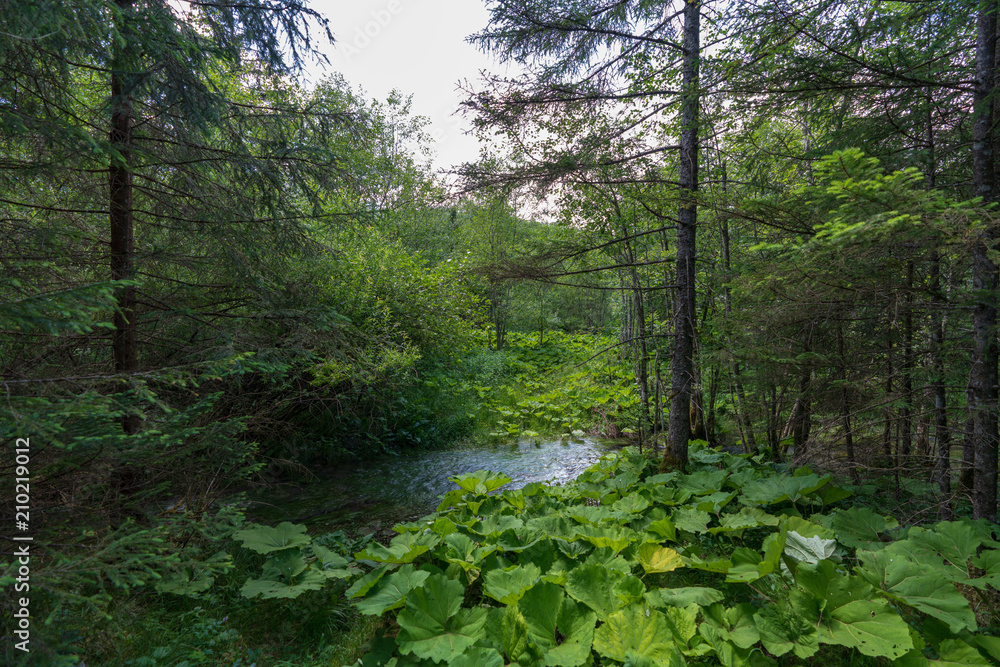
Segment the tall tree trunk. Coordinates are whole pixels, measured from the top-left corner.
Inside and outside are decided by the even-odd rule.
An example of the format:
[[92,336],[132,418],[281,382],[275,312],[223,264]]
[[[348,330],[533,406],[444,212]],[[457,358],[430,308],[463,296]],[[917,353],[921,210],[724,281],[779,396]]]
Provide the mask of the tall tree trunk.
[[914,266],[912,262],[908,262],[906,272],[906,291],[903,319],[903,352],[902,383],[903,405],[900,416],[900,429],[899,457],[902,463],[912,454],[912,433],[913,395],[912,378],[914,366],[913,337],[912,296]]
[[841,386],[841,414],[844,431],[844,440],[846,449],[847,461],[853,477],[857,479],[856,456],[854,447],[853,434],[850,418],[850,409],[849,390],[847,385],[846,360],[842,323],[838,323],[837,339],[840,362],[839,371]]
[[941,519],[948,520],[954,518],[950,503],[951,489],[951,474],[950,467],[951,449],[950,434],[947,421],[947,397],[944,378],[945,370],[944,355],[947,320],[944,308],[945,300],[941,291],[940,268],[940,256],[935,250],[930,257],[930,285],[932,302],[935,306],[937,321],[931,325],[932,380],[931,387],[933,397],[936,446],[936,456],[934,474],[941,495],[940,512]]
[[[890,403],[883,408],[884,421],[883,438],[883,453],[886,465],[895,465],[893,461],[892,438],[892,430],[894,419],[894,411]],[[891,336],[891,327],[888,327],[890,334],[887,340],[886,371],[886,384],[885,389],[887,402],[890,401],[893,393],[893,383],[895,368],[893,357],[893,342]]]
[[[974,403],[972,407],[975,468],[973,487],[973,517],[996,521],[997,513],[998,376],[997,319],[997,267],[989,255],[997,233],[989,228],[982,232],[973,249],[973,287],[975,294],[973,317],[973,350],[970,381]],[[995,2],[983,2],[980,8],[977,22],[976,77],[974,97],[973,154],[973,181],[975,192],[985,202],[995,202],[993,140],[992,135],[995,56],[997,41],[997,7]]]
[[693,356],[695,301],[695,275],[698,169],[699,75],[700,43],[700,0],[686,0],[684,7],[684,34],[683,45],[680,155],[679,188],[680,204],[678,214],[677,253],[677,297],[675,302],[671,389],[673,393],[669,421],[668,445],[661,468],[682,467],[687,464],[690,429],[691,390],[694,377]]
[[[109,139],[112,151],[109,167],[110,253],[111,280],[130,280],[135,278],[133,207],[133,189],[131,172],[133,128],[134,124],[130,85],[125,79],[129,62],[123,51],[129,47],[123,46],[113,55],[111,80],[112,110]],[[113,317],[114,329],[112,343],[115,372],[127,375],[138,371],[138,341],[136,315],[136,294],[133,286],[119,288],[116,294],[116,311]],[[138,414],[130,413],[123,417],[123,429],[126,434],[137,433],[142,420]],[[125,22],[133,0],[116,0]],[[122,33],[128,32],[128,26],[123,26]]]
[[[807,361],[801,367],[798,396],[793,407],[792,422],[793,456],[794,460],[800,460],[805,456],[807,443],[811,430],[811,384],[812,366],[811,362]],[[812,328],[811,325],[805,336],[803,353],[807,355],[811,353],[812,339]]]

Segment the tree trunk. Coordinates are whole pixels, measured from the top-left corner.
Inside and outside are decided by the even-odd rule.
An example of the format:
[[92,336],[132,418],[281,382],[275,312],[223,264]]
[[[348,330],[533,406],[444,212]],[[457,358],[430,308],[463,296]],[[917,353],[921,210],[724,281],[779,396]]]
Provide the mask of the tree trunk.
[[[998,354],[996,325],[997,321],[996,291],[997,287],[997,267],[990,255],[996,232],[989,228],[982,232],[973,249],[973,287],[975,294],[973,314],[973,350],[970,379],[973,401],[972,409],[975,470],[973,485],[973,517],[997,521],[997,410],[998,406],[997,375]],[[994,182],[994,163],[992,139],[994,73],[997,38],[997,9],[995,3],[984,3],[980,8],[977,22],[976,77],[974,97],[973,152],[973,181],[975,193],[987,203],[995,201]]]
[[914,265],[912,261],[907,263],[905,304],[903,318],[903,352],[902,383],[903,405],[900,416],[900,434],[899,453],[900,463],[905,464],[906,459],[912,454],[912,430],[913,398],[912,377],[914,364],[913,339],[912,294]]
[[844,431],[844,438],[847,460],[852,476],[857,480],[856,460],[850,414],[849,390],[847,384],[846,359],[842,326],[839,322],[837,335],[840,360],[839,372],[841,385],[841,414]]
[[[111,78],[112,112],[109,138],[112,152],[109,168],[110,252],[111,280],[132,280],[135,276],[133,207],[133,190],[131,170],[131,147],[133,136],[133,114],[130,85],[125,79],[128,60],[120,52],[114,53]],[[136,315],[136,297],[134,285],[118,289],[116,296],[116,311],[113,317],[114,331],[111,337],[115,372],[127,375],[138,371],[138,341]],[[138,432],[141,422],[139,414],[126,414],[122,423],[124,432],[129,435]],[[133,0],[116,0],[124,16]]]
[[686,466],[688,457],[688,441],[690,433],[690,407],[693,378],[693,356],[695,300],[695,273],[698,169],[699,75],[700,43],[700,0],[688,0],[684,6],[684,39],[680,150],[678,231],[677,236],[677,297],[675,302],[671,389],[673,394],[669,419],[669,443],[661,467],[666,468]]
[[951,489],[951,474],[950,467],[951,449],[950,434],[947,421],[947,397],[945,383],[945,363],[943,358],[947,328],[947,319],[944,308],[945,302],[941,289],[940,270],[940,256],[936,250],[930,257],[930,283],[932,303],[936,306],[937,320],[931,327],[932,377],[931,381],[936,441],[935,480],[940,490],[940,516],[942,520],[951,520],[953,516],[950,503]]

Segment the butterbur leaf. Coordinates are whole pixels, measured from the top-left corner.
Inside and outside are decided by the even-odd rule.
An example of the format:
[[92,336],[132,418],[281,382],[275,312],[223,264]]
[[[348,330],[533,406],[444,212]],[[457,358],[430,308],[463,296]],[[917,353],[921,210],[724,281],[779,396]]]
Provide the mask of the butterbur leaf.
[[652,543],[644,543],[636,550],[635,559],[643,568],[646,573],[663,573],[672,571],[683,565],[681,557],[675,550]]
[[289,522],[283,522],[274,527],[257,525],[235,532],[233,537],[243,542],[244,547],[261,554],[268,554],[273,552],[305,546],[311,542],[311,538],[306,533],[306,526],[299,524],[293,524]]
[[409,592],[406,596],[405,607],[396,618],[401,629],[397,639],[401,652],[414,654],[422,658],[442,662],[460,654],[484,636],[487,608],[460,609],[465,589],[459,582],[438,574],[432,574],[425,580],[424,585]]
[[816,563],[821,560],[828,559],[834,556],[837,546],[836,540],[823,538],[818,536],[806,537],[791,529],[787,534],[783,553],[797,561],[808,563]]
[[614,613],[595,631],[593,648],[601,655],[622,662],[632,659],[634,665],[636,658],[649,660],[655,665],[683,665],[684,661],[677,646],[671,641],[672,631],[663,613],[642,604],[635,604]]
[[858,577],[839,574],[831,561],[821,561],[816,564],[801,563],[796,572],[796,581],[802,589],[794,591],[790,596],[795,612],[817,626],[820,642],[840,645],[855,648],[865,655],[887,657],[895,660],[906,654],[913,646],[907,625],[885,600],[875,598],[872,587]]
[[595,565],[581,565],[570,572],[567,578],[565,589],[570,596],[594,610],[601,621],[605,620],[616,610],[626,604],[617,593],[617,586],[625,579],[625,575],[620,572]]
[[933,663],[934,667],[988,667],[994,664],[973,647],[964,641],[956,639],[942,641],[938,649],[940,656],[938,660]]
[[254,579],[248,579],[241,589],[241,596],[251,599],[259,595],[264,599],[281,598],[295,598],[308,590],[320,590],[325,584],[327,579],[320,571],[308,569],[290,582],[286,580],[278,580],[266,578]]
[[495,473],[482,470],[471,473],[448,478],[448,479],[458,485],[462,490],[479,494],[485,494],[512,482],[512,479],[501,473]]
[[541,574],[540,568],[532,564],[524,566],[519,566],[509,570],[490,570],[484,576],[484,592],[489,596],[504,604],[512,604],[518,600],[528,588],[536,582]]
[[360,597],[364,595],[376,585],[382,577],[392,570],[396,566],[388,565],[380,565],[380,566],[356,580],[345,592],[345,596],[349,599]]
[[881,550],[876,552],[857,551],[861,565],[857,572],[869,583],[882,589],[893,599],[906,604],[948,624],[952,632],[958,632],[964,629],[975,630],[977,626],[976,618],[967,600],[948,579],[890,551]]
[[617,553],[629,546],[633,542],[638,540],[638,533],[628,528],[617,526],[600,526],[582,525],[575,528],[575,539],[584,540],[599,548],[608,547]]
[[366,597],[354,604],[358,610],[364,615],[380,615],[387,611],[403,606],[407,593],[423,584],[429,575],[426,571],[417,570],[411,565],[405,565],[396,572],[381,580],[373,590]]
[[887,522],[886,518],[865,507],[852,507],[834,513],[827,518],[826,524],[835,534],[835,538],[843,545],[853,548],[867,548],[873,543],[880,543],[883,533],[899,525],[894,519]]
[[809,658],[818,651],[818,635],[816,626],[794,610],[785,601],[763,607],[754,614],[753,620],[760,637],[761,642],[767,651],[776,656],[781,656],[791,652],[800,659]]
[[460,655],[452,659],[448,664],[449,667],[504,667],[504,663],[503,658],[497,650],[490,648],[474,647],[468,649]]
[[554,667],[578,667],[584,664],[591,655],[594,634],[597,618],[594,612],[569,597],[564,597],[557,620],[557,629],[559,634],[564,636],[564,641],[545,653],[545,664]]
[[761,526],[773,526],[778,525],[779,521],[778,517],[771,515],[756,507],[743,507],[737,514],[728,514],[722,517],[720,526],[709,529],[711,533],[716,534],[722,532],[731,532]]
[[422,554],[426,553],[442,539],[440,535],[432,533],[426,535],[414,533],[405,533],[392,539],[388,546],[384,546],[376,542],[372,542],[365,550],[355,555],[358,560],[370,560],[378,562],[400,564],[411,563]]
[[646,527],[646,531],[654,534],[662,539],[672,541],[676,539],[676,528],[671,518],[664,518],[650,522]]
[[672,519],[674,524],[677,529],[683,530],[694,533],[706,533],[709,531],[708,524],[712,519],[711,515],[707,512],[690,507],[684,507],[675,510]]
[[683,587],[679,588],[667,588],[655,589],[647,592],[644,597],[649,603],[656,607],[672,606],[681,607],[686,607],[693,604],[704,607],[723,600],[725,594],[717,589],[700,587]]
[[625,516],[642,511],[649,507],[650,503],[646,498],[636,493],[631,493],[612,504],[612,510]]
[[550,649],[556,645],[556,628],[557,616],[561,607],[564,595],[563,589],[559,586],[551,583],[540,582],[528,589],[517,603],[518,608],[526,623],[529,640],[545,650]]
[[339,569],[347,567],[350,563],[348,559],[333,551],[319,545],[311,545],[311,549],[317,560],[318,565],[324,570],[333,569]]
[[505,610],[502,623],[502,647],[504,652],[511,661],[517,661],[527,650],[529,641],[528,634],[528,625],[526,620],[517,605],[510,605]]

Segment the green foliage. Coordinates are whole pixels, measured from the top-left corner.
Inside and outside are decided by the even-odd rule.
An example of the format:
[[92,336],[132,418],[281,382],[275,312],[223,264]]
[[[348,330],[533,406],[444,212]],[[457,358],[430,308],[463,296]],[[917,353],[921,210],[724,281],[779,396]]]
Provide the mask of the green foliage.
[[[845,652],[915,664],[926,655],[984,665],[992,645],[976,626],[972,606],[959,590],[984,590],[994,582],[1000,561],[990,526],[960,520],[898,531],[891,522],[858,508],[830,509],[827,499],[840,496],[830,479],[803,467],[788,474],[746,457],[715,452],[694,443],[687,473],[656,474],[656,463],[630,449],[603,458],[571,484],[559,488],[533,485],[521,490],[499,492],[508,479],[486,471],[453,479],[460,487],[446,495],[437,512],[412,523],[398,525],[391,543],[356,554],[376,567],[347,592],[364,613],[395,615],[401,630],[394,659],[383,653],[384,664],[463,664],[476,660],[522,665],[647,664],[773,665],[786,654],[811,664],[827,664]],[[969,569],[970,561],[985,566],[985,576]],[[837,526],[852,526],[840,542]]]

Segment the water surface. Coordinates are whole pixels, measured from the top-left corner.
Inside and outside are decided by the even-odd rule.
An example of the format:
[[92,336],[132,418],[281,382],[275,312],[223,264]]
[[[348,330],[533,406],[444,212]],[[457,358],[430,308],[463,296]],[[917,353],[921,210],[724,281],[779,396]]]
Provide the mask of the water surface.
[[269,522],[289,521],[320,524],[332,527],[348,522],[370,525],[377,529],[397,521],[417,518],[434,510],[441,495],[457,487],[448,477],[484,469],[505,474],[514,481],[504,488],[520,488],[532,482],[561,484],[573,480],[613,447],[591,437],[569,441],[528,441],[496,446],[480,446],[386,456],[380,460],[341,464],[334,468],[318,471],[298,483],[260,490],[254,494],[250,513],[258,520]]

